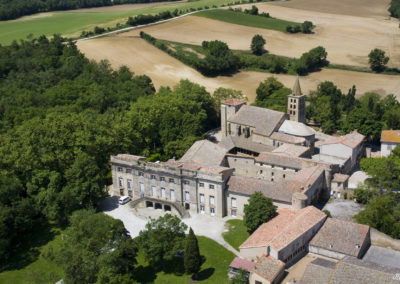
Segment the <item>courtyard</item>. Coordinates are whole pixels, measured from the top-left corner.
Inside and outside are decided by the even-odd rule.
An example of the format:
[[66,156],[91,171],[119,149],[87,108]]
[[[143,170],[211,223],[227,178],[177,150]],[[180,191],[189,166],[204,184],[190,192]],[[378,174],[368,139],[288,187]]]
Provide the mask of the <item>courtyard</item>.
[[[106,214],[116,219],[120,219],[124,224],[125,227],[129,232],[132,238],[137,237],[140,231],[145,229],[146,223],[152,218],[157,218],[164,215],[165,213],[162,209],[146,208],[131,208],[130,203],[127,203],[119,206],[117,197],[109,197],[100,204],[100,209]],[[225,222],[233,218],[229,217],[220,218],[208,216],[201,214],[191,214],[191,217],[182,219],[182,221],[189,227],[191,227],[196,235],[208,237],[220,244],[238,256],[238,252],[223,239],[222,233],[226,231]]]

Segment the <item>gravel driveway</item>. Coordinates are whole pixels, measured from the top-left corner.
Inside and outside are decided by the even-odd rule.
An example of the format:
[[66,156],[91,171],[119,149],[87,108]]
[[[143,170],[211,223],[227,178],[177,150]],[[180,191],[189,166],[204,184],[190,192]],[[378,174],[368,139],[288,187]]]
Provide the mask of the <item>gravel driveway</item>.
[[[118,197],[110,197],[101,203],[100,208],[104,213],[116,219],[120,219],[124,224],[125,227],[129,232],[132,237],[138,236],[140,231],[144,229],[146,224],[150,218],[157,218],[165,214],[162,210],[150,208],[131,208],[128,203],[124,205],[118,205]],[[191,214],[191,218],[181,219],[187,226],[192,228],[195,234],[207,237],[217,242],[237,255],[239,253],[223,239],[222,234],[226,230],[225,226],[225,222],[232,218],[228,217],[222,218],[208,216],[200,214]]]

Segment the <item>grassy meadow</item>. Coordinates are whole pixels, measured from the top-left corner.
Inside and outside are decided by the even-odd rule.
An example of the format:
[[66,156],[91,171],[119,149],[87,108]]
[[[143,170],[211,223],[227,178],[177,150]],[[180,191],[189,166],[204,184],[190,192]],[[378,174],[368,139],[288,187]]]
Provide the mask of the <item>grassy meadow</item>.
[[198,8],[206,6],[210,7],[214,5],[218,6],[232,2],[232,0],[200,0],[191,2],[162,2],[158,5],[137,9],[128,6],[126,11],[100,12],[79,12],[75,11],[51,12],[21,18],[16,20],[4,21],[0,21],[0,44],[4,45],[8,45],[14,40],[24,39],[31,34],[35,37],[42,35],[51,36],[54,34],[61,34],[67,36],[79,36],[82,31],[87,30],[91,30],[97,25],[105,27],[114,26],[118,23],[125,24],[126,20],[129,16],[133,16],[141,14],[154,14],[168,10]]
[[198,16],[208,18],[225,22],[252,27],[268,29],[280,31],[285,33],[287,25],[294,25],[299,23],[273,18],[268,18],[260,16],[248,14],[228,10],[220,9],[215,10],[208,10],[199,12],[194,15]]

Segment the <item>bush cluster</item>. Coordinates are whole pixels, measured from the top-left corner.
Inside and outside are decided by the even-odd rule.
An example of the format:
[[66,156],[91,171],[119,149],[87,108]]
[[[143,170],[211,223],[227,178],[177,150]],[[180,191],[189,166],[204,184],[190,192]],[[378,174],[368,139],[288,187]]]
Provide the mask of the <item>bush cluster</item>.
[[311,33],[313,28],[313,23],[309,21],[305,21],[300,25],[289,25],[286,27],[286,31],[290,33],[300,33],[298,32],[307,33]]

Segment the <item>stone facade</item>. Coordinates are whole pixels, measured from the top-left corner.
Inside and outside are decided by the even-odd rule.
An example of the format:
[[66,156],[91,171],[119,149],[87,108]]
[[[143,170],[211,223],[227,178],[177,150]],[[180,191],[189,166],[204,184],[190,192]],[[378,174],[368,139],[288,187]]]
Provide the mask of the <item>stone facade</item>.
[[123,155],[111,156],[111,162],[114,194],[119,195],[129,195],[134,200],[146,197],[151,197],[163,201],[174,202],[182,206],[190,212],[197,213],[202,213],[214,216],[222,217],[226,215],[226,210],[224,189],[224,185],[231,174],[233,170],[228,168],[220,167],[209,168],[198,164],[188,163],[180,163],[175,161],[171,161],[164,163],[158,163],[146,162],[144,157],[121,154]]

